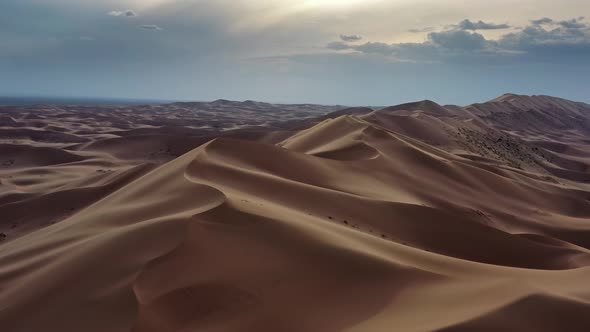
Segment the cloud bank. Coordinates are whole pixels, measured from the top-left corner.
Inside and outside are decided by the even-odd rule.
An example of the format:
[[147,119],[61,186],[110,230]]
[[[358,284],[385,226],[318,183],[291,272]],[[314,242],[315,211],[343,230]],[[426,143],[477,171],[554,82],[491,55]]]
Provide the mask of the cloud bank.
[[363,54],[377,54],[395,58],[401,61],[415,61],[442,62],[468,58],[472,59],[496,57],[497,59],[524,58],[539,61],[549,61],[567,58],[580,60],[590,56],[590,27],[580,18],[562,21],[555,21],[549,18],[542,18],[533,21],[527,26],[520,30],[504,34],[497,40],[488,39],[476,30],[485,30],[508,29],[510,25],[504,24],[487,23],[480,21],[476,22],[465,20],[445,30],[438,32],[429,32],[426,37],[426,41],[419,43],[396,43],[368,42],[361,45],[353,45],[342,41],[332,42],[327,45],[328,49],[339,51],[354,51]]

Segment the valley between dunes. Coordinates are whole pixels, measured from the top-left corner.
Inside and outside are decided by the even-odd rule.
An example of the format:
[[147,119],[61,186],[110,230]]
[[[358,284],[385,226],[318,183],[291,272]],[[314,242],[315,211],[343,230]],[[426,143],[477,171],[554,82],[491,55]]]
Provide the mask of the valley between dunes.
[[[495,331],[587,331],[590,321],[590,105],[550,97],[506,95],[489,102],[465,107],[439,105],[427,101],[380,109],[350,108],[288,124],[222,135],[193,136],[195,149],[183,138],[167,132],[168,150],[189,151],[177,158],[123,158],[162,141],[160,136],[116,137],[114,132],[87,135],[84,142],[42,142],[28,136],[26,144],[6,143],[0,148],[17,155],[1,172],[4,188],[0,193],[0,210],[6,219],[1,224],[9,238],[0,245],[0,330],[12,332],[58,331],[113,332],[211,331],[358,332]],[[50,214],[55,222],[31,222]]]

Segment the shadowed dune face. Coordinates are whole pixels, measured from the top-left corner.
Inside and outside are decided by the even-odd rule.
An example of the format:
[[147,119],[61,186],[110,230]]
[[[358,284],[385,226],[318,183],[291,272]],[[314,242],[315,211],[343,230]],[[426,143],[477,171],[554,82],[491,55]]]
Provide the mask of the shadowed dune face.
[[[33,211],[45,211],[59,222],[37,230],[31,226],[0,246],[0,325],[8,331],[125,331],[142,332],[177,331],[497,331],[586,331],[590,323],[590,185],[568,176],[549,175],[552,169],[585,174],[587,143],[580,139],[571,150],[562,146],[586,133],[573,127],[563,143],[519,124],[507,132],[489,112],[516,112],[514,104],[544,112],[559,104],[565,111],[587,116],[579,104],[554,99],[505,96],[482,106],[444,107],[427,101],[378,110],[354,109],[340,111],[335,118],[318,118],[314,126],[297,131],[257,136],[253,140],[217,138],[157,168],[141,165],[146,152],[163,141],[132,135],[67,146],[47,162],[23,158],[23,167],[14,166],[1,170],[14,178],[3,179],[12,189],[0,197],[0,211],[12,221],[24,214],[23,225],[40,216]],[[541,154],[558,153],[570,163],[542,159]],[[88,175],[95,165],[110,165],[113,171]],[[126,141],[132,146],[133,158],[125,158]],[[41,174],[52,181],[26,182]],[[63,202],[77,207],[62,215]],[[181,142],[167,135],[164,142]],[[530,156],[532,162],[513,163]],[[24,156],[29,151],[10,147]],[[217,105],[232,105],[230,101],[217,101]]]

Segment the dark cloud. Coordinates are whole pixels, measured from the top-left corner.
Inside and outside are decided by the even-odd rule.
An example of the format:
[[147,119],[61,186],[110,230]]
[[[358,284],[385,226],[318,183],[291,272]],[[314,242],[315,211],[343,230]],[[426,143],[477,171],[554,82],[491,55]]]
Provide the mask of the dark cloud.
[[347,35],[341,34],[340,37],[340,39],[346,42],[354,42],[359,41],[363,39],[363,37],[358,35]]
[[142,25],[138,27],[141,29],[147,30],[151,30],[158,31],[162,30],[164,29],[158,26],[159,25],[149,24],[145,24],[147,25]]
[[466,19],[462,21],[456,26],[460,29],[465,30],[473,30],[471,31],[480,30],[491,30],[506,29],[511,27],[510,25],[506,24],[501,24],[487,23],[480,20],[480,21],[475,22],[468,19]]
[[562,21],[558,22],[559,25],[565,28],[570,29],[582,29],[587,27],[587,25],[579,21],[584,19],[582,18],[584,17],[577,19],[573,19],[565,21]]
[[422,28],[418,28],[410,29],[407,31],[413,33],[418,33],[431,32],[435,30],[435,28],[433,27],[426,27]]
[[590,32],[586,25],[574,19],[574,20],[560,22],[559,27],[552,29],[547,29],[538,25],[534,25],[528,26],[518,32],[504,35],[498,42],[501,47],[509,49],[513,49],[526,50],[532,47],[554,46],[563,45],[590,45]]
[[453,50],[478,50],[486,48],[487,44],[487,41],[484,36],[478,33],[461,30],[449,30],[451,31],[433,32],[428,34],[428,37],[431,42],[443,48]]
[[112,11],[107,14],[111,16],[122,17],[136,17],[137,15],[133,10],[127,9],[129,10],[121,11]]
[[394,54],[397,45],[378,42],[369,42],[362,45],[354,46],[350,47],[357,51],[370,54],[390,55]]
[[335,41],[328,44],[325,46],[329,49],[336,50],[345,50],[350,49],[350,45],[344,42],[339,41]]
[[553,19],[545,17],[546,18],[544,18],[533,20],[530,22],[534,25],[543,25],[552,24],[554,23]]

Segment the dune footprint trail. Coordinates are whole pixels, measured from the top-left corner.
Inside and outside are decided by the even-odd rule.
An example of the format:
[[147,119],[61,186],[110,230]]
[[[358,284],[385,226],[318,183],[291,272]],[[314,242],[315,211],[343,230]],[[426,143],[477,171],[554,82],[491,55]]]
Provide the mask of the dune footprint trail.
[[395,131],[380,116],[343,116],[321,122],[274,145],[231,139],[216,139],[141,177],[66,220],[0,246],[0,322],[4,331],[294,331],[586,331],[590,323],[590,224],[584,222],[590,215],[590,205],[585,191],[549,181],[515,168],[499,167],[458,156]]

